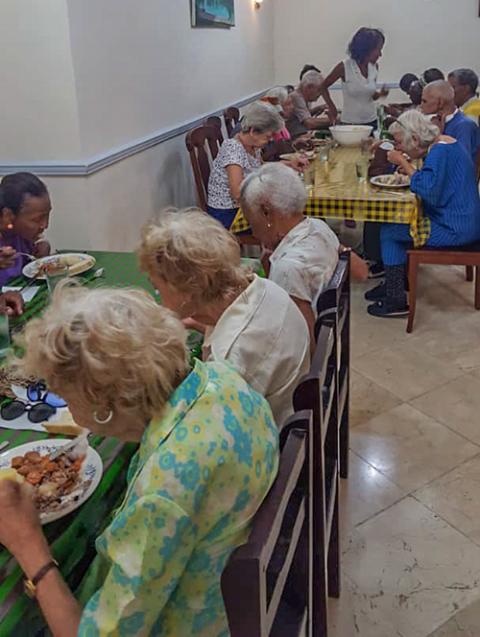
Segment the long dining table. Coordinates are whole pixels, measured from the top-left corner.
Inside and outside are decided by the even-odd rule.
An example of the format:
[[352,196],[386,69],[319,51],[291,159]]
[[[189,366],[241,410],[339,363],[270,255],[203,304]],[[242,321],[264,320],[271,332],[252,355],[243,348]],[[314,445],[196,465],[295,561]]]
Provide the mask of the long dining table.
[[[408,188],[397,189],[389,188],[382,188],[372,185],[368,180],[360,181],[357,176],[356,163],[368,163],[368,158],[363,155],[360,147],[339,147],[331,149],[329,160],[322,160],[318,154],[304,173],[305,183],[309,194],[305,214],[312,217],[338,219],[347,221],[408,224],[415,247],[424,245],[430,233],[429,220],[423,216],[421,202]],[[234,234],[249,231],[249,225],[240,209],[230,229]]]
[[[63,574],[73,591],[78,589],[87,572],[95,553],[94,543],[96,538],[108,524],[112,513],[121,501],[126,485],[126,472],[137,445],[122,443],[116,439],[90,436],[89,444],[98,451],[103,463],[103,477],[98,487],[88,501],[75,511],[55,522],[45,525],[44,530]],[[13,557],[0,546],[0,637],[32,637],[43,634],[45,623],[36,603],[28,598],[23,591],[23,573]],[[96,259],[96,268],[77,278],[84,284],[90,286],[130,286],[142,288],[150,293],[154,292],[146,276],[139,272],[134,253],[90,252]],[[12,324],[13,331],[21,330],[27,321],[41,313],[48,303],[49,298],[45,283],[41,283],[41,289],[26,307],[24,315]],[[8,450],[27,442],[47,439],[51,435],[30,431],[18,431],[0,428],[0,443],[9,442]],[[19,286],[29,285],[26,279],[20,277],[9,284]],[[194,339],[189,341],[192,354],[198,345]]]

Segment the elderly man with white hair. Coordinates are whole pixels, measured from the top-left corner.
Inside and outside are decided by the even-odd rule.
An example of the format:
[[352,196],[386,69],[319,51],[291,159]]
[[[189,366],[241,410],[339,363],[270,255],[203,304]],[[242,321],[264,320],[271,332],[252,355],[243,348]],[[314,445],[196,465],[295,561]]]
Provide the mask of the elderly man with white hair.
[[476,124],[459,110],[455,103],[455,92],[450,83],[444,80],[439,80],[430,83],[424,88],[422,96],[421,110],[426,115],[437,115],[440,128],[443,129],[444,134],[452,137],[459,141],[464,147],[476,167],[480,157],[480,129]]
[[294,116],[303,127],[308,130],[313,130],[325,128],[325,122],[314,116],[309,106],[309,103],[314,103],[322,96],[329,108],[329,112],[333,114],[331,117],[331,123],[333,123],[337,112],[334,104],[328,92],[324,87],[324,79],[321,73],[312,70],[307,72],[303,77],[297,89],[290,95],[293,101],[294,107]]
[[[480,201],[474,165],[469,159],[463,146],[451,136],[442,135],[437,125],[419,111],[411,110],[401,115],[390,128],[398,150],[391,151],[388,156],[389,161],[400,166],[411,179],[410,189],[422,199],[424,213],[431,225],[427,246],[442,247],[467,245],[480,239]],[[409,226],[405,224],[383,224],[381,230],[382,259],[385,265],[385,282],[366,293],[366,299],[376,302],[368,307],[368,313],[378,317],[395,317],[408,315],[408,311],[405,287],[407,252],[413,245]],[[412,159],[424,159],[423,168],[417,169],[406,158],[404,152]]]

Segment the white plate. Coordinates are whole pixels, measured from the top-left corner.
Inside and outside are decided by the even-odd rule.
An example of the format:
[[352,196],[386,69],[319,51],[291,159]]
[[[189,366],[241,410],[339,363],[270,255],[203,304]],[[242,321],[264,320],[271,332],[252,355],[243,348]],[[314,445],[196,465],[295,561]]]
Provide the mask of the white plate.
[[400,184],[388,184],[384,183],[384,179],[392,175],[378,175],[370,179],[371,184],[378,187],[390,189],[397,189],[408,188],[410,185],[410,179],[407,179],[404,183]]
[[[65,502],[60,504],[59,508],[51,512],[45,512],[40,514],[41,523],[45,524],[61,518],[67,515],[79,507],[93,494],[101,480],[103,472],[103,464],[98,452],[89,446],[87,456],[84,461],[80,473],[81,480],[76,490],[80,487],[81,484],[89,481],[90,483],[84,492],[76,500],[71,500],[71,494],[64,497]],[[27,443],[10,449],[4,453],[0,455],[0,469],[11,467],[11,460],[17,456],[23,456],[28,452],[35,451],[42,455],[51,453],[71,441],[68,439],[48,439],[46,440]]]
[[83,253],[62,253],[40,258],[25,265],[22,272],[25,277],[30,278],[37,278],[40,280],[45,279],[45,275],[37,276],[41,264],[54,263],[58,260],[67,259],[71,262],[69,276],[75,276],[89,270],[95,266],[96,262],[95,258],[93,256]]

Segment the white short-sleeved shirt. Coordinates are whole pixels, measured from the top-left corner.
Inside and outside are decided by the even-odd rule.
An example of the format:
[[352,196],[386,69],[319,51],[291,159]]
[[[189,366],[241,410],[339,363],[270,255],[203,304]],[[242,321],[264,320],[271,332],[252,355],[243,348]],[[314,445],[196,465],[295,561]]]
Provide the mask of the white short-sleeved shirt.
[[226,167],[232,165],[237,165],[242,168],[245,177],[253,171],[259,168],[262,165],[260,148],[256,152],[254,156],[248,153],[242,143],[234,137],[225,141],[222,145],[216,158],[213,163],[210,175],[208,187],[208,205],[214,208],[221,209],[231,209],[237,207],[238,203],[231,197],[229,182]]
[[330,281],[338,263],[340,245],[337,236],[324,221],[307,217],[290,231],[282,240],[270,257],[271,268],[269,278],[280,286],[291,296],[310,302],[316,315],[316,302],[320,293],[324,290]]
[[225,311],[215,326],[207,331],[204,343],[204,353],[207,360],[227,360],[252,387],[266,398],[270,405],[277,425],[281,427],[285,421],[293,412],[292,400],[294,391],[300,380],[308,371],[310,366],[310,339],[307,325],[303,316],[286,292],[271,281],[256,276],[246,289]]
[[342,82],[343,98],[343,108],[341,118],[342,122],[350,124],[369,124],[377,119],[376,106],[373,97],[376,91],[378,71],[377,66],[373,64],[368,64],[368,78],[364,77],[356,61],[349,57],[344,63],[345,73],[345,81]]

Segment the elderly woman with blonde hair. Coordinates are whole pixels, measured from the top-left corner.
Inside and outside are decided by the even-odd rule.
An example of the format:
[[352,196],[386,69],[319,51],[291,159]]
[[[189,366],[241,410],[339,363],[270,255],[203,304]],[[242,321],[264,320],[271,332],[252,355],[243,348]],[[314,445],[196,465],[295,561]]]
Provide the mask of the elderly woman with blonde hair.
[[[405,111],[390,128],[397,148],[389,153],[388,160],[397,165],[410,177],[410,190],[421,198],[425,216],[429,219],[430,233],[426,245],[434,247],[462,246],[480,240],[480,202],[475,169],[465,148],[454,138],[440,134],[440,129],[418,110]],[[383,224],[381,230],[381,242],[382,256],[385,267],[385,282],[366,293],[366,299],[376,302],[368,307],[369,314],[380,317],[405,316],[408,312],[405,287],[407,252],[413,245],[409,226],[404,224]],[[415,167],[410,160],[424,159],[422,168]]]
[[227,360],[251,386],[268,400],[278,426],[282,426],[285,420],[292,412],[292,394],[300,379],[309,370],[309,335],[303,318],[284,290],[270,281],[257,277],[242,266],[239,246],[231,234],[217,222],[198,209],[188,209],[183,211],[165,210],[157,222],[146,227],[139,250],[141,268],[147,272],[153,285],[158,289],[164,304],[192,325],[205,332],[204,355],[205,360]]
[[24,333],[25,357],[21,363],[26,374],[44,378],[51,389],[66,398],[75,421],[96,433],[140,442],[139,450],[131,463],[125,499],[96,543],[98,554],[89,574],[99,577],[83,610],[63,580],[53,558],[28,489],[15,482],[0,481],[0,542],[16,557],[27,578],[36,580],[36,597],[52,633],[59,637],[137,635],[221,637],[229,632],[220,586],[220,575],[233,549],[246,541],[251,520],[271,486],[277,469],[277,432],[267,403],[233,370],[222,363],[196,363],[194,369],[189,369],[185,330],[180,321],[143,292],[134,290],[69,288],[57,291],[52,304],[42,317],[31,322]]
[[[240,195],[242,208],[254,234],[271,253],[270,260],[269,279],[277,284],[287,292],[303,314],[310,329],[312,348],[314,345],[314,326],[316,315],[316,302],[319,295],[328,284],[336,268],[340,251],[344,250],[336,236],[324,221],[305,217],[304,212],[308,196],[304,184],[294,172],[279,164],[264,165],[264,167],[251,175],[243,182]],[[355,268],[354,273],[363,279],[366,275],[366,266],[352,253]]]

